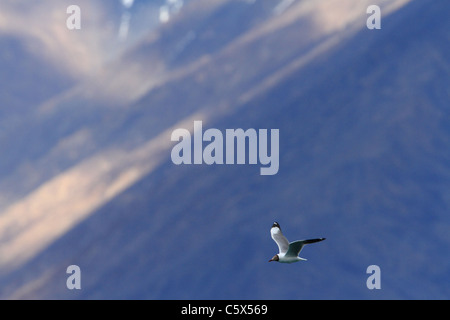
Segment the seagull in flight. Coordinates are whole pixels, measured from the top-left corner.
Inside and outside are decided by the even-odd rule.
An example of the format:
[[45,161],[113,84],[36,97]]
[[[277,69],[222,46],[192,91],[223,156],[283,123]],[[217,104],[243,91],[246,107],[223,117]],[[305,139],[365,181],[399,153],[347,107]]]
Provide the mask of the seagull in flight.
[[279,249],[279,253],[274,256],[269,262],[273,261],[277,261],[281,263],[291,263],[296,262],[302,260],[306,261],[307,260],[298,256],[304,245],[307,244],[318,242],[325,240],[325,238],[321,238],[304,240],[299,240],[289,243],[286,237],[282,234],[280,225],[275,221],[271,228],[271,237],[276,243]]

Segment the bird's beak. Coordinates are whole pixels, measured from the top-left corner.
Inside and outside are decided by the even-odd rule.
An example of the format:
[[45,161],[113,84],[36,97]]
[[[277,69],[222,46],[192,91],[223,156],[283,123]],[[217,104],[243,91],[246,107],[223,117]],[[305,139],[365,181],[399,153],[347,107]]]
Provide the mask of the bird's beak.
[[272,262],[274,260],[272,259],[271,259],[267,262]]

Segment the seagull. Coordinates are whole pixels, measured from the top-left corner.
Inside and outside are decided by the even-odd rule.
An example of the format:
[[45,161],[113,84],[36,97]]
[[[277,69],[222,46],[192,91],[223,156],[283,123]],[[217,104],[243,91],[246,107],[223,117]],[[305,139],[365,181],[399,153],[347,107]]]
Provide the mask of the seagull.
[[271,237],[276,243],[279,249],[279,253],[274,256],[269,262],[273,261],[277,261],[281,263],[290,263],[297,262],[301,260],[307,260],[298,256],[304,245],[307,244],[318,242],[325,240],[325,238],[321,238],[304,240],[299,240],[289,243],[286,237],[282,234],[280,225],[275,221],[271,228]]

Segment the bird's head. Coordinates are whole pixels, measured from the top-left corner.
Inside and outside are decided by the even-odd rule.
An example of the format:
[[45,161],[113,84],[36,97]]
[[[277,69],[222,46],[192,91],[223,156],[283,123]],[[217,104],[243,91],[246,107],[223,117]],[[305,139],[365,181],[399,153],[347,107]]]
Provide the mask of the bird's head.
[[274,222],[271,228],[271,232],[274,230],[279,230],[281,233],[281,228],[279,224],[276,222]]
[[275,256],[271,258],[268,262],[275,261],[279,261],[279,257],[277,253]]

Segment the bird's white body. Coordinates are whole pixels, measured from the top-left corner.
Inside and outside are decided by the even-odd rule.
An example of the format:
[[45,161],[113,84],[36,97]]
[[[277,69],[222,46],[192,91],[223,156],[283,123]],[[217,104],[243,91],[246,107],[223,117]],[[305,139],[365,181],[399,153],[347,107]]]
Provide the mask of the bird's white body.
[[271,228],[271,237],[276,243],[279,249],[279,253],[273,257],[270,261],[277,261],[281,263],[290,263],[297,262],[301,260],[307,261],[306,260],[298,256],[304,245],[321,241],[325,240],[325,238],[321,238],[305,240],[300,240],[289,243],[287,239],[282,233],[279,225],[276,221]]
[[290,263],[297,262],[301,260],[306,261],[307,259],[302,258],[298,256],[286,256],[286,254],[278,254],[279,259],[278,262],[283,263]]

